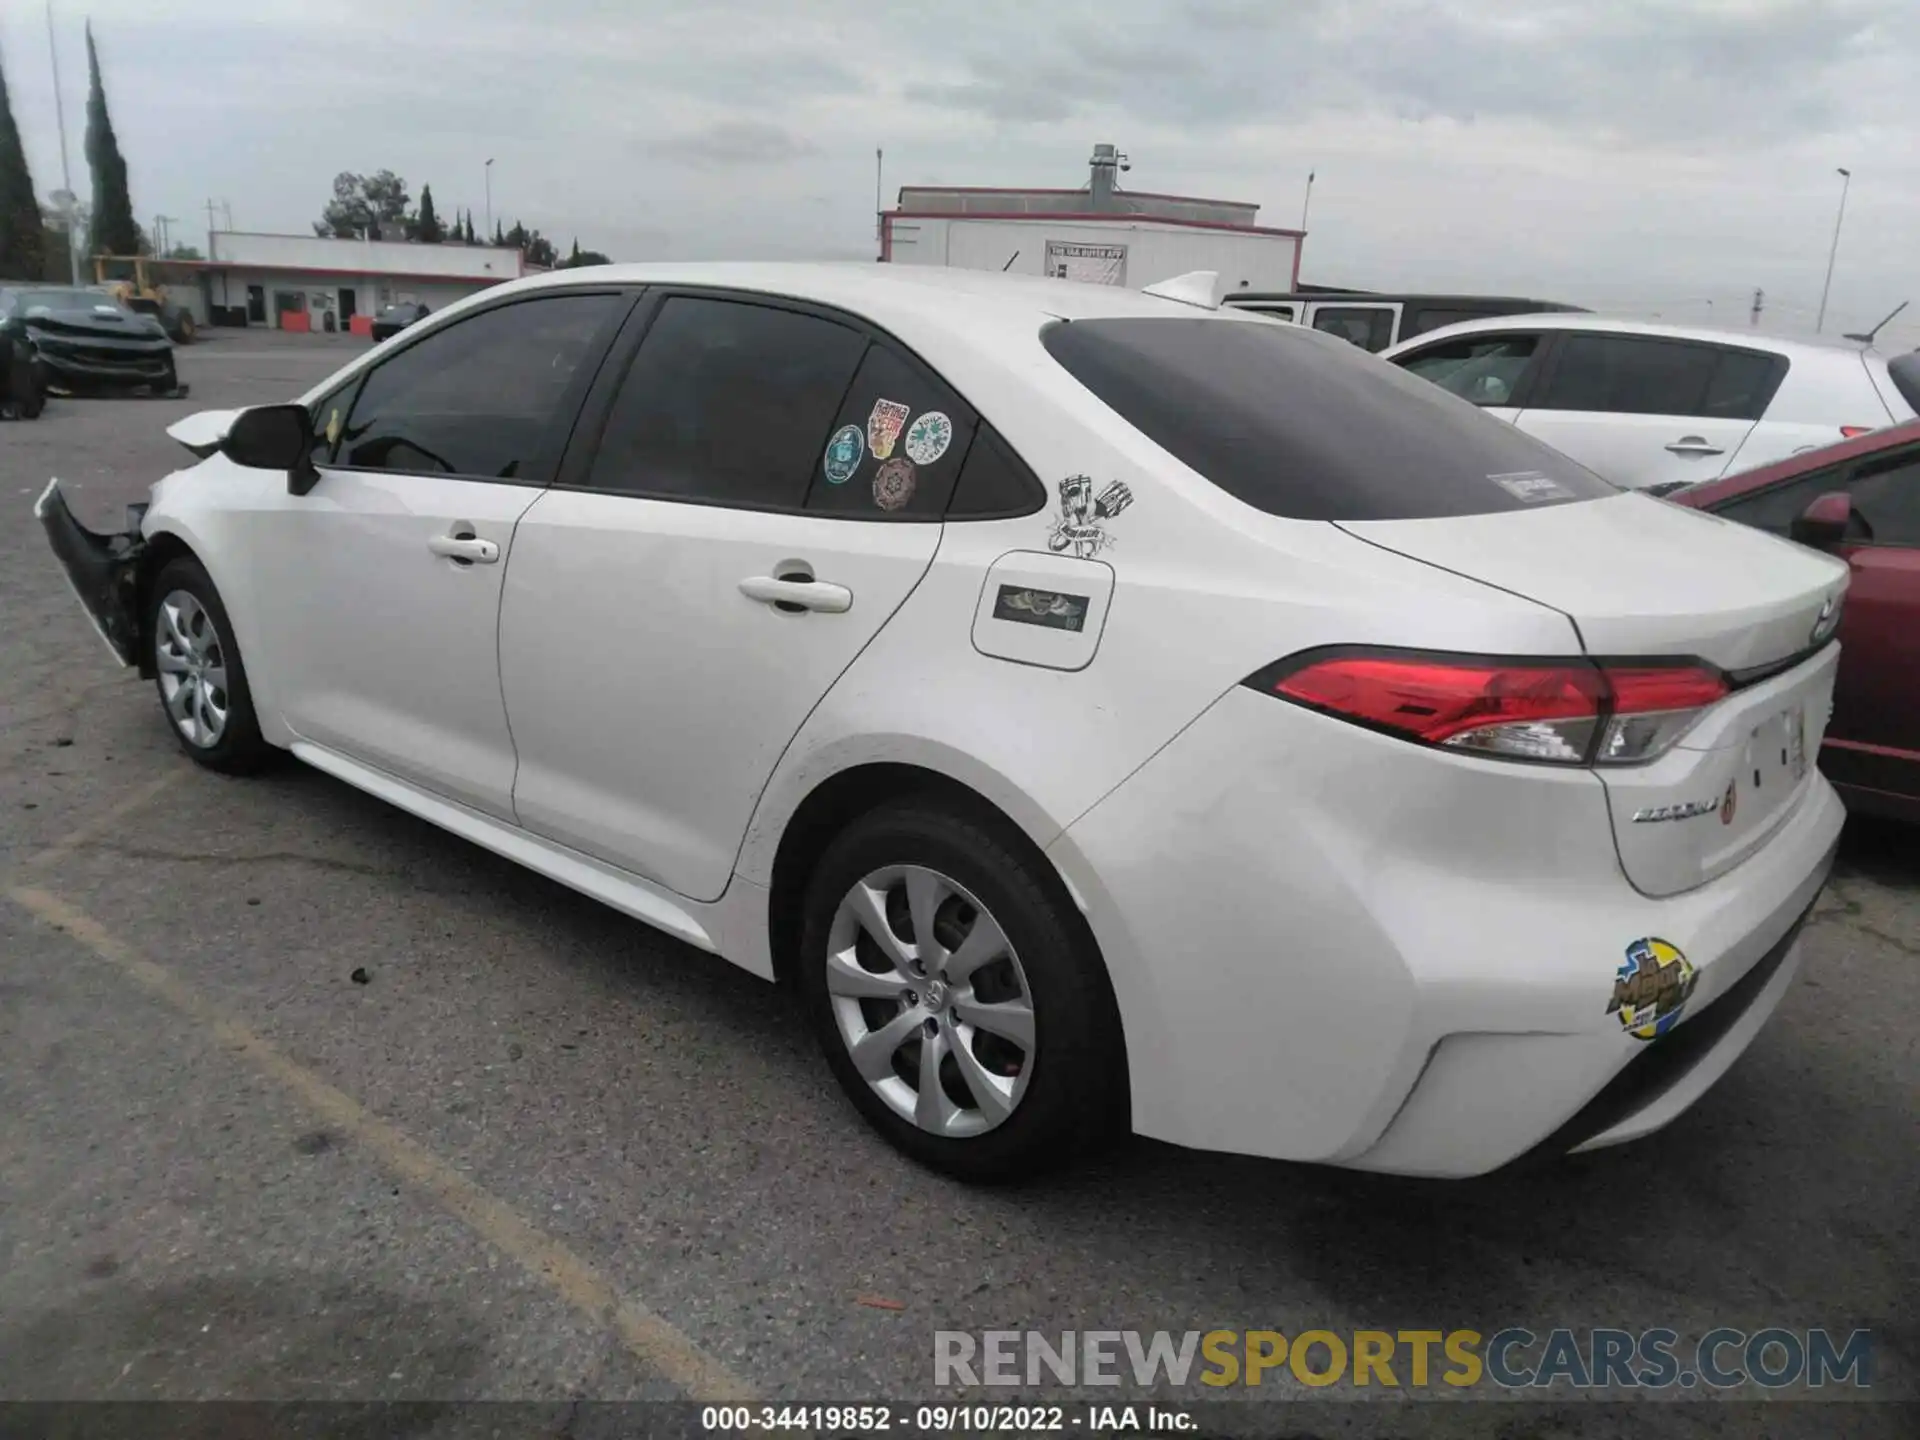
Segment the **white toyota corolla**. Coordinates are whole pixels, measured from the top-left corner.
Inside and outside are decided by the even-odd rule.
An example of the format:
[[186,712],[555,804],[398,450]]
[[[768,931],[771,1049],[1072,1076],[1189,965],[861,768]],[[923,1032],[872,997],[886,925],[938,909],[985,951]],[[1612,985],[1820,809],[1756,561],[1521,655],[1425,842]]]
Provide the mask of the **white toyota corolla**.
[[902,1150],[967,1178],[1025,1173],[1122,1126],[1179,1144],[1417,1174],[1458,1175],[1639,1136],[1674,1119],[1734,1063],[1793,981],[1798,930],[1829,872],[1843,810],[1812,764],[1829,713],[1845,566],[1766,534],[1613,488],[1529,436],[1335,338],[1215,308],[1203,277],[1149,293],[949,271],[866,267],[619,267],[548,275],[487,290],[366,353],[295,404],[194,415],[170,432],[203,459],[159,482],[124,536],[85,531],[50,484],[37,510],[80,598],[115,655],[150,676],[186,754],[220,771],[292,756],[762,976],[792,982],[853,1104]]

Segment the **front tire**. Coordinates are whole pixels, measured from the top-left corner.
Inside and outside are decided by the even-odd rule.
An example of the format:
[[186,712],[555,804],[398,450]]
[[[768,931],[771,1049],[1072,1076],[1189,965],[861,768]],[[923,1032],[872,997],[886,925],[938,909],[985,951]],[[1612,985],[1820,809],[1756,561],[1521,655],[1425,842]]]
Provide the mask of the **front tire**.
[[198,764],[221,773],[237,774],[254,772],[270,759],[274,751],[262,738],[231,621],[211,580],[197,560],[182,556],[164,565],[151,587],[147,631],[157,690],[166,719],[183,751]]
[[857,820],[828,847],[810,881],[804,906],[800,976],[805,1005],[830,1067],[857,1109],[890,1143],[920,1162],[966,1181],[1002,1181],[1035,1175],[1110,1138],[1126,1111],[1126,1075],[1118,1013],[1092,940],[1043,859],[1006,822],[921,799],[890,805]]

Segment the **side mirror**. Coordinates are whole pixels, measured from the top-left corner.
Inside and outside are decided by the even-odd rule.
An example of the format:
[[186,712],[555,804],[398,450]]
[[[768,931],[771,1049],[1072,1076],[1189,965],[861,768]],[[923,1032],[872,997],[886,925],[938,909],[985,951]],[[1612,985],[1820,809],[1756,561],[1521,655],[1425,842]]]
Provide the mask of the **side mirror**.
[[1851,497],[1843,492],[1829,492],[1814,499],[1799,516],[1790,523],[1789,535],[1794,541],[1815,548],[1826,549],[1835,547],[1843,542],[1852,519]]
[[315,438],[308,409],[294,403],[248,408],[235,417],[220,445],[221,451],[238,466],[286,472],[291,494],[306,494],[319,479],[312,463],[311,453]]

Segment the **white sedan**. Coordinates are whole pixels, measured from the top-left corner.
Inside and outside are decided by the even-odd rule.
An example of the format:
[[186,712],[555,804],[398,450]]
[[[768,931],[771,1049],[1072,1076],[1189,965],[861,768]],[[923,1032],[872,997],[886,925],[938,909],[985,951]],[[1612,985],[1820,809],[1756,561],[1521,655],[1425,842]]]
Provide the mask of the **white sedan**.
[[374,348],[295,403],[190,417],[171,432],[203,459],[161,481],[125,535],[88,533],[50,484],[37,509],[76,590],[114,654],[150,677],[186,755],[220,771],[290,755],[798,993],[836,1078],[878,1131],[917,1159],[972,1179],[1026,1173],[1125,1127],[1179,1144],[1401,1172],[1454,1176],[1641,1135],[1674,1119],[1734,1063],[1794,978],[1797,933],[1830,868],[1843,811],[1814,767],[1833,684],[1845,566],[1765,534],[1616,490],[1537,441],[1336,338],[1184,300],[1064,282],[921,269],[691,265],[570,271],[491,288]]
[[1783,339],[1754,332],[1621,320],[1582,312],[1479,319],[1431,331],[1383,352],[1383,358],[1464,398],[1548,443],[1618,485],[1661,494],[1769,463],[1915,417],[1920,389],[1910,367],[1857,342]]

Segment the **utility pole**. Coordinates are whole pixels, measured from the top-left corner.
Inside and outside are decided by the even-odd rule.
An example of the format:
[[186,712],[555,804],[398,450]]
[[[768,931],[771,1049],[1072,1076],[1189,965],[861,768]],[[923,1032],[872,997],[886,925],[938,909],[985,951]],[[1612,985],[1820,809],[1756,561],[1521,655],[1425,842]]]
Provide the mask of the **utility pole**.
[[206,202],[208,233],[208,247],[207,254],[210,261],[215,255],[214,234],[216,229],[215,202],[210,197]]
[[1750,327],[1757,329],[1764,302],[1764,293],[1762,289],[1756,288],[1753,293],[1750,315]]
[[485,184],[486,232],[488,238],[483,242],[489,245],[493,243],[491,238],[494,226],[493,215],[491,203],[491,167],[495,162],[493,158],[489,158],[485,161],[484,170]]
[[1307,228],[1307,222],[1310,205],[1311,193],[1315,177],[1314,172],[1310,171],[1306,182],[1302,213],[1301,229],[1304,233]]
[[47,0],[47,21],[62,170],[62,194],[66,197],[64,205],[66,215],[71,284],[77,288],[81,283],[80,240],[76,233],[77,199],[72,190],[64,116],[64,106],[56,44],[53,0]]
[[1843,187],[1838,209],[1835,228],[1816,326],[1816,334],[1821,333],[1831,283],[1850,182],[1850,170],[1843,167],[1836,167],[1838,174],[1843,177]]
[[883,204],[883,149],[876,147],[876,178],[875,201],[876,225],[876,246],[879,259],[885,260]]

